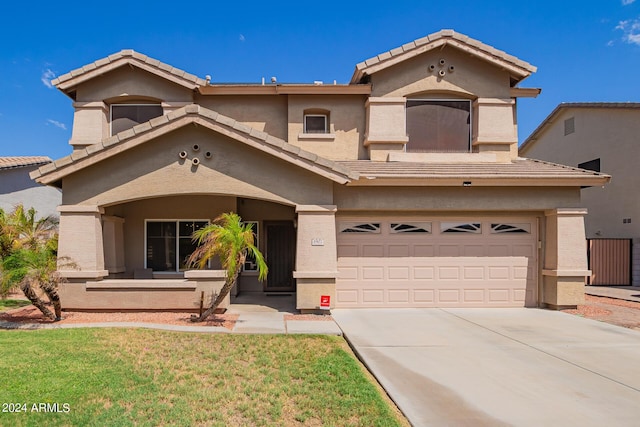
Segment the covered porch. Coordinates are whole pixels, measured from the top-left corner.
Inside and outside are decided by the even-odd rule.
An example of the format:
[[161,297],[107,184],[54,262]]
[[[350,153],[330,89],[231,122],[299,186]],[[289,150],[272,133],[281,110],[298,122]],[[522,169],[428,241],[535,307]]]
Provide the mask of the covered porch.
[[[197,312],[204,303],[205,308],[224,284],[226,274],[215,261],[203,270],[193,269],[185,262],[195,247],[191,240],[191,233],[224,212],[237,212],[245,222],[252,224],[256,234],[256,245],[264,255],[270,271],[266,282],[258,282],[256,264],[249,258],[242,268],[238,282],[220,308],[228,309],[233,297],[251,294],[260,295],[281,293],[295,296],[297,310],[314,311],[320,307],[320,295],[329,295],[335,300],[336,259],[335,206],[319,205],[290,205],[252,198],[222,195],[181,195],[135,200],[104,207],[61,206],[60,274],[66,279],[60,288],[63,308],[69,310],[177,310]],[[64,263],[65,259],[74,260],[69,264]]]

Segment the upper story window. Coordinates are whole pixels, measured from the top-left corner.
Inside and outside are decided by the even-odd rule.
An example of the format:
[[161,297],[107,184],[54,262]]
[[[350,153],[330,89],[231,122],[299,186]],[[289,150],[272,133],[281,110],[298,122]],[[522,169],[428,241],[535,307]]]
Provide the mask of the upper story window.
[[303,133],[308,134],[326,134],[330,133],[330,118],[329,111],[321,109],[308,109],[304,111],[303,128]]
[[131,128],[137,125],[148,121],[156,117],[164,115],[162,106],[158,104],[111,104],[111,135],[115,135],[118,133]]
[[304,133],[317,133],[321,134],[328,133],[328,119],[327,115],[321,114],[305,114],[304,119]]
[[406,146],[406,151],[411,152],[471,152],[471,101],[459,99],[408,99],[406,105],[406,121],[409,140]]

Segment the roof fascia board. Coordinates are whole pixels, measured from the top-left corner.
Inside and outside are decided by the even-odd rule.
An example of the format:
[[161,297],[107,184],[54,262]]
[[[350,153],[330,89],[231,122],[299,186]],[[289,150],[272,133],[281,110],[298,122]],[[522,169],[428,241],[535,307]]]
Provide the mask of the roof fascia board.
[[504,177],[500,178],[477,177],[441,178],[430,178],[422,176],[387,177],[377,176],[367,176],[362,173],[360,179],[346,183],[347,186],[365,186],[369,187],[376,186],[391,186],[460,187],[464,186],[462,182],[469,181],[472,183],[469,187],[523,187],[527,186],[536,187],[567,187],[590,186],[601,186],[610,182],[611,176],[575,178],[559,177],[553,177],[537,178],[533,177],[511,178]]
[[330,84],[326,85],[286,85],[277,84],[273,85],[215,85],[201,86],[197,89],[201,95],[263,95],[294,94],[311,95],[315,94],[332,95],[367,95],[371,94],[371,84],[335,85]]
[[510,90],[510,96],[513,98],[535,98],[540,95],[542,88],[527,88],[511,87]]

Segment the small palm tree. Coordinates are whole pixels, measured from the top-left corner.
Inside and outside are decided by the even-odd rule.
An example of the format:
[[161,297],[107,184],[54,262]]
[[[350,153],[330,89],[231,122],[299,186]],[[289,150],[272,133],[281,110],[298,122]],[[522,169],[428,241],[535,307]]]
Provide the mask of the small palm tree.
[[[5,295],[11,290],[19,287],[30,301],[47,317],[53,320],[61,320],[61,306],[57,288],[60,278],[57,274],[57,234],[55,233],[57,222],[54,217],[49,216],[36,220],[36,211],[32,208],[27,210],[20,204],[8,215],[0,208],[0,294]],[[42,290],[48,297],[54,308],[55,314],[50,311],[38,295],[36,289]]]
[[251,224],[244,224],[237,213],[224,213],[219,216],[209,225],[194,232],[192,238],[198,246],[188,259],[187,264],[201,268],[204,268],[209,260],[219,256],[222,266],[226,271],[225,284],[217,295],[213,298],[210,306],[198,317],[192,315],[192,321],[201,322],[211,315],[229,293],[232,288],[237,282],[239,274],[248,254],[254,258],[257,265],[258,278],[261,282],[267,278],[268,268],[261,253],[255,245],[255,237]]

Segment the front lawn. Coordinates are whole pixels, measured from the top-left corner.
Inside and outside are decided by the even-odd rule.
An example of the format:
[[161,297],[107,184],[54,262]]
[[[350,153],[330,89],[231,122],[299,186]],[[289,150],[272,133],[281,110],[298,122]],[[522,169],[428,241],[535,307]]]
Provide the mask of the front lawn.
[[323,336],[202,334],[116,328],[24,331],[0,331],[0,370],[3,380],[0,389],[0,410],[14,410],[0,413],[0,425],[152,426],[171,425],[198,426],[291,426],[295,425],[324,426],[386,426],[409,425],[392,408],[358,363],[341,337]]
[[26,300],[4,299],[0,299],[0,312],[3,311],[10,310],[16,308],[23,307],[31,304],[31,302]]

